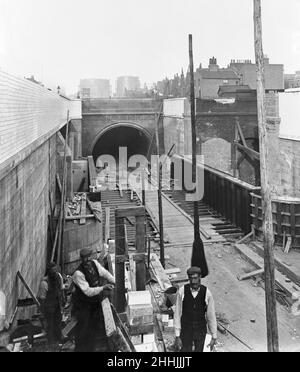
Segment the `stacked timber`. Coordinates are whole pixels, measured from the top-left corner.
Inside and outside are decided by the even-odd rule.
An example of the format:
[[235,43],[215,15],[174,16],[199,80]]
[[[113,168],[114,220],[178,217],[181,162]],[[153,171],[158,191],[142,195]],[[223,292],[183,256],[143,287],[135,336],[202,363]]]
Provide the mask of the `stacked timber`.
[[[93,252],[100,252],[102,249],[103,240],[102,215],[101,202],[95,198],[96,194],[82,193],[74,193],[72,200],[66,203],[65,218],[65,225],[63,239],[64,243],[66,274],[71,275],[78,266],[80,261],[79,253],[82,248],[87,248],[92,249]],[[93,201],[89,200],[93,197]]]
[[145,291],[134,291],[128,292],[127,297],[127,315],[129,324],[129,328],[132,342],[135,346],[136,351],[141,352],[154,352],[158,350],[155,343],[154,326],[154,314],[153,307],[151,299],[151,293],[147,290]]

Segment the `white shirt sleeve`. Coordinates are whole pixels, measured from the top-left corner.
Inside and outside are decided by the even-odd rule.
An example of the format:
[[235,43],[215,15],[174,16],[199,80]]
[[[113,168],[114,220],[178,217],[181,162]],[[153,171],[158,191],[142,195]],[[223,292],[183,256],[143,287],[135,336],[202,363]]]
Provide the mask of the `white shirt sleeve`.
[[180,337],[181,329],[181,324],[182,308],[184,293],[184,286],[179,289],[178,294],[176,300],[175,310],[174,317],[174,321],[175,335],[176,337]]
[[207,315],[207,322],[209,331],[213,338],[217,338],[217,322],[215,310],[214,301],[213,297],[211,293],[207,287],[206,297],[207,309],[206,317]]
[[81,290],[86,296],[91,297],[95,296],[101,293],[103,289],[103,287],[97,287],[93,288],[89,286],[88,282],[86,280],[84,275],[81,271],[77,270],[73,275],[73,281]]
[[43,279],[40,284],[40,285],[37,297],[38,297],[38,299],[42,300],[42,301],[46,299],[48,291],[48,284],[46,280],[44,279]]
[[101,265],[98,261],[94,260],[94,262],[98,270],[100,276],[104,278],[110,282],[111,284],[115,284],[115,279],[113,275]]

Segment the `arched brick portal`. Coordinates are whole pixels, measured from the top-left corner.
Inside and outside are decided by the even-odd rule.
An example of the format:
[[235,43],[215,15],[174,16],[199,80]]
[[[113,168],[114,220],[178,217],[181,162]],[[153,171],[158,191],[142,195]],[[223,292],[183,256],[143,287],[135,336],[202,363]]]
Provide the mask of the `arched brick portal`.
[[95,161],[96,161],[99,156],[104,154],[113,155],[117,161],[119,153],[119,147],[126,147],[128,158],[137,154],[148,156],[155,150],[155,139],[153,138],[153,134],[139,124],[132,122],[117,122],[111,124],[100,131],[95,138],[91,147],[91,152]]
[[[123,131],[117,127],[125,127],[128,129],[127,134],[130,132],[140,131],[142,138],[148,138],[153,136],[157,127],[157,121],[158,115],[161,111],[162,104],[161,100],[149,99],[113,99],[91,99],[82,101],[82,154],[84,157],[92,155],[97,141],[100,137],[109,136],[111,130],[118,132]],[[160,142],[163,143],[163,137]],[[160,133],[161,137],[164,134]]]

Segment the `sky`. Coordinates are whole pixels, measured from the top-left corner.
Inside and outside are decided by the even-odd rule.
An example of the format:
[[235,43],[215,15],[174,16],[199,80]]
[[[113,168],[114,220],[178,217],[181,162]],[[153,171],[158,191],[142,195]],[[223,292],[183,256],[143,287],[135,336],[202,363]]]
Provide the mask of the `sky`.
[[[254,59],[253,0],[84,0],[0,0],[0,69],[21,76],[33,76],[50,87],[63,86],[69,94],[77,92],[80,78],[106,78],[111,80],[112,87],[117,76],[128,75],[139,76],[142,84],[151,84],[166,77],[171,77],[183,68],[186,73],[188,66],[188,34],[193,34],[194,63],[196,68],[201,63],[206,68],[210,57],[215,56],[220,67],[226,67],[232,59]],[[300,68],[300,0],[262,0],[263,34],[264,53],[270,58],[270,63],[284,63],[286,73],[293,73]]]

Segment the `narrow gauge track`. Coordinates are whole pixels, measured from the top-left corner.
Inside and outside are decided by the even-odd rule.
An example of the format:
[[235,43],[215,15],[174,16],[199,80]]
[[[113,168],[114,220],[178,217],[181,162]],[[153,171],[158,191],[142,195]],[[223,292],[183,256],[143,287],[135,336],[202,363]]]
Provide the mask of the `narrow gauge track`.
[[[128,184],[126,189],[121,189],[117,184],[115,190],[107,190],[101,191],[101,198],[102,206],[106,215],[107,208],[109,208],[109,212],[110,214],[109,218],[110,230],[109,239],[115,239],[115,209],[119,207],[130,207],[142,205],[140,200],[135,191],[134,192]],[[125,220],[127,236],[128,245],[135,245],[136,230],[135,229],[135,221],[130,219]],[[154,224],[149,215],[146,212],[146,235],[150,237],[150,239],[158,241],[159,236]],[[105,224],[102,225],[104,229],[103,234],[105,234]]]
[[[202,222],[209,222],[213,229],[219,234],[227,238],[238,238],[244,236],[243,231],[238,227],[234,225],[229,221],[228,221],[220,214],[216,211],[212,209],[206,204],[202,200],[199,204],[199,213],[200,227]],[[163,190],[163,194],[176,204],[186,213],[192,218],[193,216],[193,202],[187,201],[185,199],[185,193],[180,190],[174,190]]]

